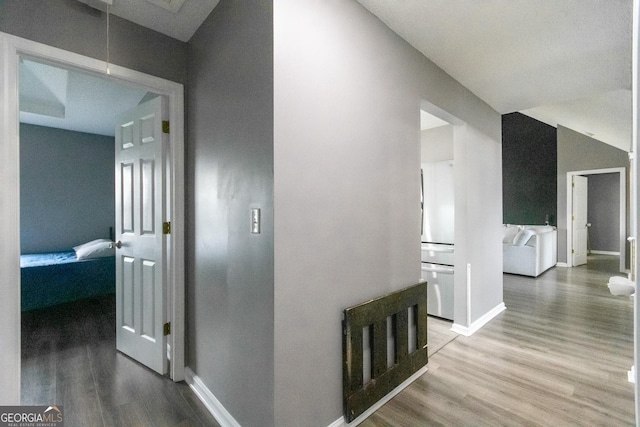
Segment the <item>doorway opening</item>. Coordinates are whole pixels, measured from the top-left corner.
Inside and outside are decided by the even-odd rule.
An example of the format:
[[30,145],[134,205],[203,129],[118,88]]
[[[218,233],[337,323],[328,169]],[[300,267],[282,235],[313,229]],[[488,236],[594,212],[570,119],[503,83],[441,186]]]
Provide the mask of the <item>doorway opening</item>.
[[[619,256],[619,272],[628,271],[627,264],[627,210],[626,171],[624,167],[567,172],[567,221],[566,225],[567,235],[567,266],[571,267],[588,262],[588,254],[595,249],[595,254]],[[614,175],[617,179],[617,186],[607,188],[609,192],[613,191],[618,201],[617,206],[609,206],[601,197],[595,197],[592,204],[585,200],[587,204],[583,207],[587,214],[587,219],[577,218],[581,222],[577,231],[574,225],[575,212],[582,202],[574,200],[574,184],[576,180],[581,182],[588,188],[588,177],[593,177],[599,181],[607,175]],[[611,219],[617,226],[615,232],[617,236],[615,245],[618,249],[602,251],[598,248],[591,248],[594,231],[590,230],[594,224],[590,222],[589,211],[599,210],[612,209],[616,210],[617,217]],[[576,260],[576,247],[580,252],[584,252],[583,260]],[[612,225],[608,223],[600,226],[604,228]]]
[[8,90],[8,88],[18,88],[20,80],[19,71],[21,58],[29,58],[41,63],[55,64],[61,68],[71,69],[163,96],[168,99],[171,130],[169,137],[167,182],[171,191],[167,201],[168,219],[172,222],[170,242],[167,246],[167,299],[170,305],[168,317],[171,321],[171,333],[168,337],[171,363],[170,376],[174,381],[184,380],[184,165],[184,97],[182,84],[177,83],[114,65],[110,65],[110,75],[105,75],[106,63],[94,59],[20,38],[0,33],[0,44],[1,54],[0,79],[3,83],[0,93],[0,120],[2,136],[3,163],[0,174],[4,185],[0,192],[0,204],[6,221],[0,226],[6,237],[0,245],[3,256],[1,262],[4,278],[0,283],[0,291],[4,296],[0,309],[0,316],[6,326],[0,334],[3,350],[0,359],[8,371],[3,378],[4,387],[0,394],[0,400],[20,404],[21,315],[19,258],[20,254],[19,157],[19,95],[17,90]]

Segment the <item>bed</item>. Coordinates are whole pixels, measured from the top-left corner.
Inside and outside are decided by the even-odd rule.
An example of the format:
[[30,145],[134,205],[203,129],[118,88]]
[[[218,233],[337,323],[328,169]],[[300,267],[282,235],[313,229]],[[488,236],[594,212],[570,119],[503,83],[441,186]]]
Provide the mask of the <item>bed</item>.
[[[80,256],[78,249],[91,243],[95,246],[97,241],[93,241],[73,249],[53,253],[31,254],[20,255],[21,269],[21,311],[28,311],[86,298],[115,293],[115,257],[109,249],[104,249],[97,257],[95,251],[90,253],[88,257]],[[100,242],[105,247],[109,246],[105,239]]]

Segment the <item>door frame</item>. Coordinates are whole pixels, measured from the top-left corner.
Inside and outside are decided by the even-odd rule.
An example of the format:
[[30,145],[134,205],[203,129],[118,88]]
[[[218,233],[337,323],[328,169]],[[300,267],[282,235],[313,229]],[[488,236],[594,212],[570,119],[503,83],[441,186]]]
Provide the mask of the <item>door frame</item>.
[[171,363],[170,376],[175,381],[184,380],[185,356],[185,278],[184,255],[185,247],[184,224],[184,88],[181,84],[109,63],[109,75],[106,62],[0,32],[0,180],[3,184],[0,188],[0,269],[1,273],[0,282],[0,321],[4,326],[0,332],[0,364],[3,368],[0,375],[0,404],[20,404],[20,370],[21,336],[20,287],[15,285],[20,282],[20,240],[19,123],[19,96],[18,85],[20,56],[28,56],[99,75],[163,95],[169,99],[169,116],[171,127],[169,152],[171,172],[168,176],[170,219],[172,223],[168,254],[168,298],[170,305],[171,334],[169,338]]
[[[572,175],[572,204],[571,229],[572,237],[571,246],[572,258],[571,262],[575,266],[587,264],[589,251],[589,225],[588,221],[589,215],[588,197],[589,183],[589,179],[584,175]],[[580,203],[585,202],[583,208],[586,213],[584,218],[580,218],[580,214],[576,212],[582,209],[576,205],[576,187],[580,185],[579,182],[583,183],[585,192],[584,196],[586,200],[580,200]],[[576,216],[584,221],[584,228],[585,233],[584,237],[576,235],[576,229],[581,227],[576,225]],[[575,261],[578,256],[585,258],[585,263],[579,263]],[[579,253],[583,246],[584,243],[584,254]],[[580,250],[575,250],[580,247]]]
[[626,267],[626,244],[627,240],[626,223],[626,167],[617,167],[615,168],[610,168],[567,172],[567,176],[566,180],[567,186],[567,205],[566,221],[567,239],[566,243],[567,261],[567,267],[573,267],[573,258],[571,253],[573,241],[572,221],[573,207],[572,188],[573,176],[592,175],[611,173],[619,173],[619,196],[620,201],[619,208],[619,237],[620,259],[620,272],[625,271]]

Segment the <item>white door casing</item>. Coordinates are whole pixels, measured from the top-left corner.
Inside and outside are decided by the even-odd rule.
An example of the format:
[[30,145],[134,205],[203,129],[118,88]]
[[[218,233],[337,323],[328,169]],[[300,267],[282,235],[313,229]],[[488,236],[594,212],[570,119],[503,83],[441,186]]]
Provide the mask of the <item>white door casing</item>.
[[0,212],[4,221],[0,222],[3,238],[0,242],[0,270],[3,274],[0,278],[0,318],[4,326],[0,334],[0,362],[5,368],[0,376],[0,404],[11,405],[20,405],[20,277],[19,256],[20,252],[19,221],[19,164],[18,71],[20,58],[24,55],[90,72],[137,86],[167,97],[169,101],[169,111],[171,126],[169,153],[171,198],[168,202],[171,212],[172,229],[168,269],[170,310],[172,322],[169,340],[171,347],[170,377],[175,381],[183,380],[185,372],[184,335],[184,303],[184,106],[184,89],[182,84],[112,64],[109,77],[105,75],[106,63],[93,58],[0,32],[0,132],[2,136],[0,140],[0,180],[3,184],[0,188]]
[[572,266],[582,265],[587,263],[587,250],[588,228],[587,224],[588,200],[588,177],[577,175],[573,177],[572,192]]
[[627,176],[628,172],[625,167],[618,167],[614,168],[595,169],[574,171],[567,172],[566,177],[566,217],[564,222],[567,235],[565,249],[566,253],[567,267],[573,266],[573,257],[571,252],[573,239],[572,221],[573,209],[573,193],[572,189],[573,179],[576,175],[584,176],[615,173],[619,175],[619,186],[618,190],[619,194],[619,243],[618,241],[620,257],[619,271],[624,272],[626,268],[627,250],[626,251],[628,233],[627,226]]
[[163,223],[166,217],[165,149],[169,136],[162,130],[162,122],[166,117],[166,103],[163,97],[159,96],[122,115],[119,119],[115,137],[116,233],[116,342],[117,349],[159,373],[164,375],[167,371],[166,342],[162,327],[167,319],[165,307],[166,283],[166,238],[163,232]]

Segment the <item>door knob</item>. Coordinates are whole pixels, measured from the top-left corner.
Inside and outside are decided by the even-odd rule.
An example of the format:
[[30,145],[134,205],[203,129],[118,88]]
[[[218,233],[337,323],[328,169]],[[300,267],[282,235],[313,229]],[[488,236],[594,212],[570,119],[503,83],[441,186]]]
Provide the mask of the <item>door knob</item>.
[[120,249],[122,246],[122,242],[120,241],[116,241],[118,242],[112,242],[110,245],[110,247],[114,247]]

